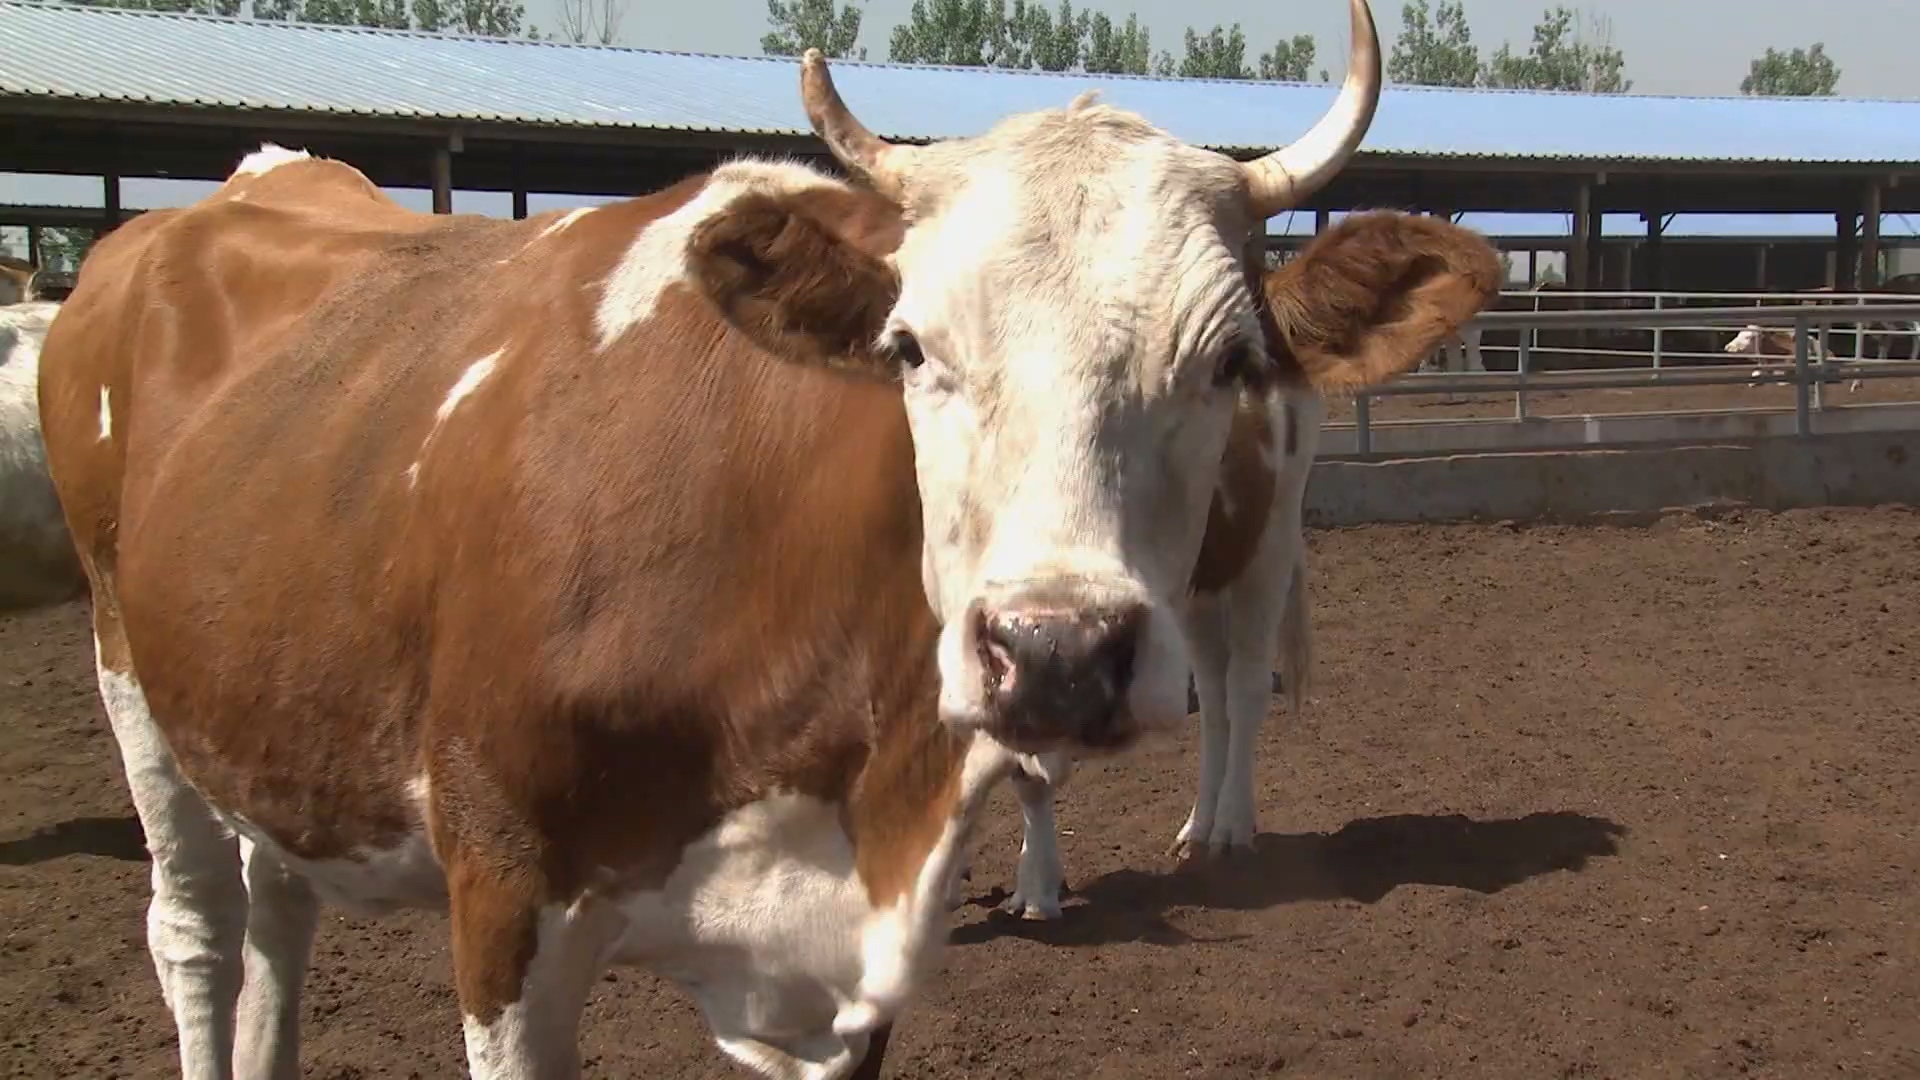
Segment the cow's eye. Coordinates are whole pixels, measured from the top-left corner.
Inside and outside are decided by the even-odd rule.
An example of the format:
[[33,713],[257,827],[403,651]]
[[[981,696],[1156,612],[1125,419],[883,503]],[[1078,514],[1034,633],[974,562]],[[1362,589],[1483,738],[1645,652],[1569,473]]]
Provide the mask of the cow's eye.
[[913,334],[904,330],[895,330],[887,337],[887,347],[904,369],[917,369],[925,363],[925,357],[920,344]]
[[1222,351],[1218,367],[1215,374],[1215,383],[1222,387],[1248,381],[1253,371],[1253,353],[1250,345],[1244,341],[1236,341]]

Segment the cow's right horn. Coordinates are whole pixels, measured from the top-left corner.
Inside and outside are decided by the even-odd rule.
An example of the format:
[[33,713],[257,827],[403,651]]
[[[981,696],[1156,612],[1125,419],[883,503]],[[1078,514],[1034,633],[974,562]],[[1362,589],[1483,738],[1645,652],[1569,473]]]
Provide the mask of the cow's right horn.
[[1351,158],[1370,127],[1380,97],[1382,80],[1379,41],[1367,0],[1350,0],[1352,38],[1347,75],[1334,104],[1315,126],[1293,144],[1244,165],[1249,198],[1258,221],[1299,204],[1332,180]]
[[803,104],[813,129],[843,165],[861,175],[879,191],[897,202],[904,197],[903,173],[913,148],[889,144],[875,135],[851,113],[835,87],[823,54],[816,48],[808,48],[802,59],[801,86]]

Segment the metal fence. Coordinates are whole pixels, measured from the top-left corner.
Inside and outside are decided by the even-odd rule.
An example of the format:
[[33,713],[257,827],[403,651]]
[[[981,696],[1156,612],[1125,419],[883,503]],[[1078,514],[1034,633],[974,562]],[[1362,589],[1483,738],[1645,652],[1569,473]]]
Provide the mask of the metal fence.
[[[1896,307],[1920,302],[1920,297],[1904,292],[1695,292],[1607,290],[1577,291],[1557,289],[1506,291],[1494,311],[1509,312],[1522,306],[1536,312],[1574,306],[1584,310],[1639,310],[1662,313],[1669,310],[1734,307],[1867,305]],[[1616,338],[1642,336],[1634,348],[1616,348],[1588,343],[1572,348],[1542,346],[1533,334],[1532,357],[1536,362],[1556,354],[1575,354],[1589,360],[1649,360],[1656,369],[1675,361],[1724,359],[1718,347],[1705,351],[1672,347],[1674,339],[1697,341],[1709,331],[1724,328],[1692,321],[1680,324],[1654,322],[1625,327],[1608,327]],[[1822,347],[1830,347],[1829,331],[1844,331],[1836,336],[1850,341],[1857,356],[1864,332],[1885,344],[1891,336],[1902,338],[1902,350],[1909,358],[1920,359],[1920,334],[1911,327],[1889,328],[1883,312],[1865,324],[1850,320],[1819,324]],[[1483,352],[1513,353],[1517,346],[1482,346]]]
[[[1329,422],[1330,432],[1352,427],[1355,452],[1372,453],[1376,426],[1369,403],[1376,398],[1418,395],[1514,393],[1516,410],[1510,419],[1477,419],[1457,423],[1511,424],[1528,422],[1528,392],[1604,389],[1792,384],[1795,394],[1793,434],[1812,433],[1812,413],[1827,407],[1820,388],[1833,382],[1920,377],[1920,360],[1863,359],[1857,354],[1863,331],[1910,339],[1920,351],[1920,300],[1900,294],[1833,294],[1837,302],[1808,302],[1808,294],[1553,293],[1535,294],[1554,301],[1611,298],[1653,301],[1647,308],[1620,310],[1487,310],[1462,329],[1471,352],[1494,352],[1479,342],[1488,331],[1517,330],[1517,344],[1504,347],[1516,355],[1512,371],[1414,372],[1355,396],[1353,424]],[[1792,328],[1793,354],[1790,361],[1762,355],[1663,351],[1661,339],[1674,330],[1735,330],[1749,326]],[[1597,349],[1586,345],[1561,349],[1588,359],[1576,369],[1537,371],[1540,332],[1569,330],[1644,331],[1654,338],[1648,350]],[[1851,326],[1857,352],[1853,358],[1835,357],[1828,344],[1836,328]],[[1748,302],[1739,306],[1692,306],[1702,301],[1737,297]],[[1766,412],[1765,406],[1747,406],[1713,412]],[[1753,303],[1774,299],[1795,301],[1791,305]],[[1395,426],[1428,422],[1396,421]]]

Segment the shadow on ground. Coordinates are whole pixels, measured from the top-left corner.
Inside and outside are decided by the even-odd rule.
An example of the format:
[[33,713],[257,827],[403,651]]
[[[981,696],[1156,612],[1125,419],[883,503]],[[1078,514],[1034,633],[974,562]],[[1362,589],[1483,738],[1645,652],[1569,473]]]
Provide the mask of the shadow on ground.
[[142,830],[136,818],[128,817],[85,817],[64,822],[39,830],[28,836],[0,842],[0,865],[13,866],[34,865],[73,855],[94,855],[125,861],[145,861],[148,857]]
[[[1010,935],[1060,945],[1086,946],[1128,941],[1180,944],[1195,940],[1166,921],[1169,910],[1184,907],[1256,911],[1290,903],[1343,900],[1374,904],[1399,886],[1418,884],[1443,886],[1490,894],[1554,871],[1581,871],[1592,858],[1615,855],[1626,828],[1608,819],[1569,812],[1539,812],[1515,819],[1477,821],[1462,815],[1402,815],[1357,819],[1334,833],[1259,834],[1249,854],[1189,865],[1165,874],[1129,868],[1102,876],[1076,892],[1057,923],[1031,922],[1000,915],[955,929],[952,942],[967,945]],[[999,903],[1003,891],[970,902],[986,907]]]

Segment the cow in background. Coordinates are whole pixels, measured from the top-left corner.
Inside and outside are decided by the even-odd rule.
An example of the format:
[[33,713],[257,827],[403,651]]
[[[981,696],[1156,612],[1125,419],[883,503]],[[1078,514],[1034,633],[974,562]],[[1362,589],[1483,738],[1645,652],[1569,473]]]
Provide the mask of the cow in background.
[[[0,613],[71,600],[85,594],[86,584],[48,470],[37,399],[42,345],[60,305],[30,300],[0,307]],[[17,276],[17,266],[0,266],[0,284],[18,285],[30,295],[32,272]]]

